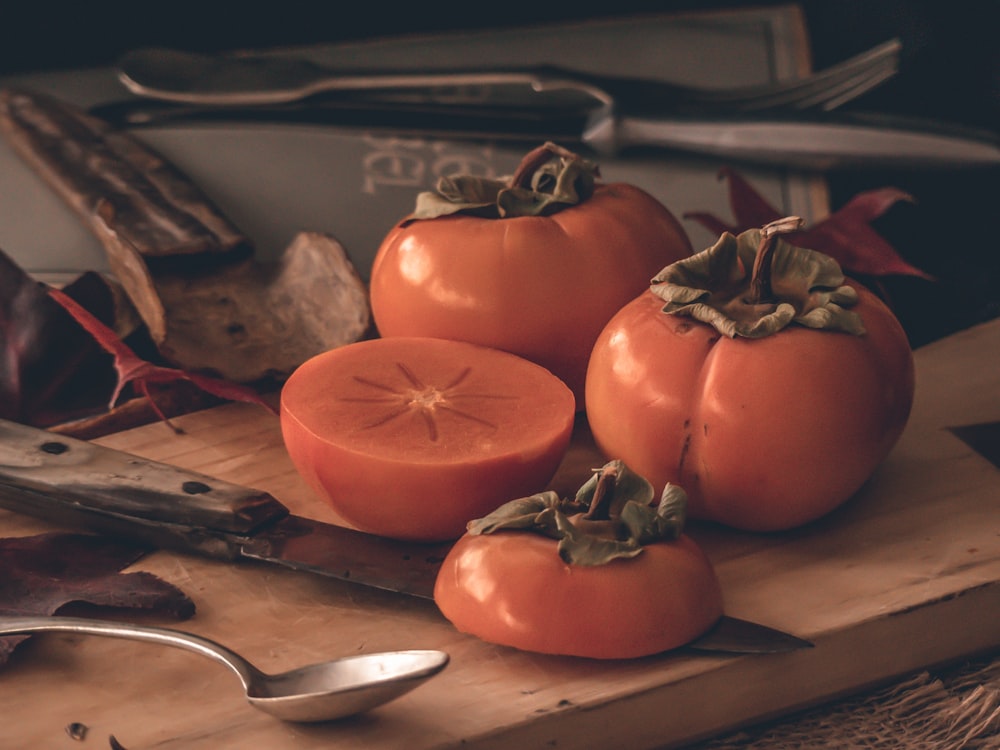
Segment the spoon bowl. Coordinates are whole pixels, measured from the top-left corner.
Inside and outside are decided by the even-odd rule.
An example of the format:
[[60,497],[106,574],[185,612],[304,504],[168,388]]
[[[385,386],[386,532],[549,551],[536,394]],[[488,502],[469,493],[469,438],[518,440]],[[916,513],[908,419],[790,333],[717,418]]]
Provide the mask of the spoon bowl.
[[299,722],[326,721],[350,716],[387,702],[408,692],[445,667],[448,661],[448,654],[433,650],[405,650],[360,655],[303,667],[275,675],[260,674],[247,689],[247,699],[254,707],[286,721]]
[[256,708],[283,720],[293,722],[316,722],[340,719],[374,708],[405,694],[442,670],[449,663],[448,653],[435,650],[408,650],[358,655],[310,665],[277,674],[265,673],[233,651],[207,638],[177,630],[82,618],[60,617],[0,617],[0,635],[28,634],[48,631],[122,638],[156,643],[192,651],[223,664],[236,673],[243,685],[248,702]]

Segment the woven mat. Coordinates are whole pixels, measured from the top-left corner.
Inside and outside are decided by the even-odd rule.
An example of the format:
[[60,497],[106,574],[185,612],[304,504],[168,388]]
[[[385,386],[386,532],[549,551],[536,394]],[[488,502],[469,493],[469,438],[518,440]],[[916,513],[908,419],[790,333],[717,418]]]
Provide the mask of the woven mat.
[[951,750],[1000,750],[1000,654],[985,659],[921,673],[882,689],[796,715],[779,722],[757,727],[695,746],[699,750]]

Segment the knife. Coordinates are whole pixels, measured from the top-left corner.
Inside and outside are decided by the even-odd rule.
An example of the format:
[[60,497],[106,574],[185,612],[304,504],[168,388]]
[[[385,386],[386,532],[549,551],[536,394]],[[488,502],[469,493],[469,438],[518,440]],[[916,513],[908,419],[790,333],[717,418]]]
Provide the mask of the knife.
[[1000,141],[995,133],[948,122],[878,113],[812,113],[804,111],[730,115],[670,115],[621,112],[611,105],[589,110],[388,102],[331,96],[286,104],[246,106],[207,106],[138,99],[121,100],[94,106],[90,113],[120,127],[132,128],[206,124],[277,123],[385,130],[408,135],[469,140],[575,143],[604,156],[646,150],[661,150],[771,166],[822,171],[869,168],[926,169],[958,169],[1000,167]]
[[[294,515],[270,494],[88,442],[0,419],[0,507],[61,524],[170,549],[232,562],[250,560],[277,565],[432,600],[434,580],[451,543],[428,544],[393,540]],[[686,647],[697,650],[733,653],[775,653],[810,647],[810,642],[768,627],[725,615],[712,630]]]

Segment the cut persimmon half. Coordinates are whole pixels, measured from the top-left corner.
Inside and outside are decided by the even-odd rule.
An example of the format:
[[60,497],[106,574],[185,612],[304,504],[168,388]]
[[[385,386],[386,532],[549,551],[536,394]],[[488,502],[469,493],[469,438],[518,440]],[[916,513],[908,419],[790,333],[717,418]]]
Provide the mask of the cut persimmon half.
[[460,537],[468,523],[513,498],[543,489],[554,475],[568,447],[574,422],[575,403],[571,389],[547,370],[516,355],[473,344],[436,338],[395,337],[357,342],[320,354],[303,363],[287,380],[281,392],[280,415],[283,438],[290,457],[307,484],[349,524],[364,531],[388,537],[421,541],[441,541]]

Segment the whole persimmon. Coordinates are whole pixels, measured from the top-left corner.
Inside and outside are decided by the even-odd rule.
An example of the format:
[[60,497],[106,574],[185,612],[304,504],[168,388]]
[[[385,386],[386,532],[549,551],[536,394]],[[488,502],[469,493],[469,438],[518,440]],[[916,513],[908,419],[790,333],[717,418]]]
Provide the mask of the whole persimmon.
[[646,291],[620,310],[603,330],[594,347],[587,376],[587,416],[596,443],[606,455],[620,458],[659,487],[671,481],[686,487],[691,517],[714,520],[744,530],[767,531],[792,528],[823,516],[850,498],[868,479],[899,438],[908,419],[914,393],[913,357],[905,332],[890,310],[874,294],[845,276],[831,257],[786,243],[779,235],[799,224],[785,221],[735,236],[725,233],[712,248],[665,268]]
[[683,532],[686,496],[682,488],[668,485],[655,505],[652,485],[616,459],[595,472],[573,499],[562,499],[552,490],[509,502],[484,518],[475,520],[446,556],[435,583],[434,599],[442,613],[457,629],[493,643],[541,653],[605,659],[633,658],[654,654],[687,644],[710,629],[724,613],[721,589],[713,567],[701,548]]
[[381,336],[426,336],[462,340],[508,351],[538,363],[568,384],[583,409],[583,390],[588,357],[599,332],[617,310],[645,288],[660,268],[693,252],[685,231],[667,208],[647,192],[625,183],[601,183],[594,164],[551,143],[529,153],[509,181],[459,177],[441,180],[437,193],[421,193],[415,212],[393,228],[383,240],[374,260],[370,282],[372,315]]

